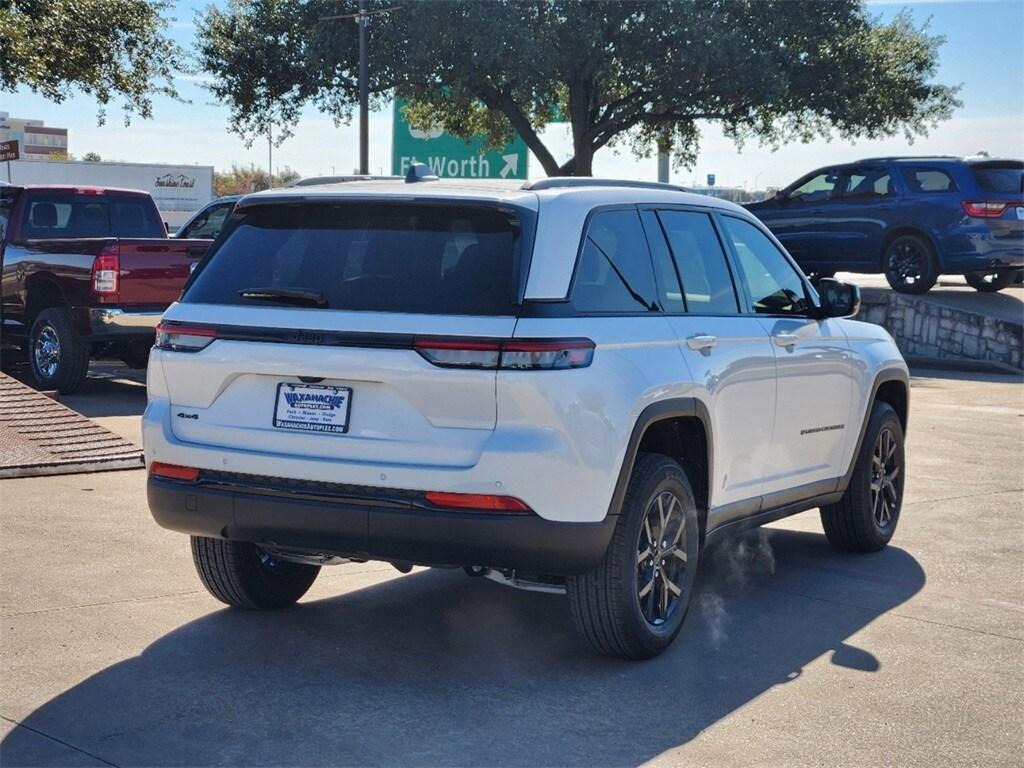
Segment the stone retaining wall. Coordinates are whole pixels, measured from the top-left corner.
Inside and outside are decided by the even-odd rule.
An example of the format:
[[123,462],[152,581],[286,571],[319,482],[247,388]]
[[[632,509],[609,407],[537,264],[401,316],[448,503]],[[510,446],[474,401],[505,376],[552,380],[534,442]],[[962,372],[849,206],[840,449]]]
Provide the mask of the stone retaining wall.
[[961,362],[977,362],[993,364],[1002,368],[1021,369],[1024,344],[1024,318],[1018,323],[946,306],[925,296],[915,296],[880,290],[864,289],[862,297],[862,307],[856,318],[884,326],[894,338],[904,356]]

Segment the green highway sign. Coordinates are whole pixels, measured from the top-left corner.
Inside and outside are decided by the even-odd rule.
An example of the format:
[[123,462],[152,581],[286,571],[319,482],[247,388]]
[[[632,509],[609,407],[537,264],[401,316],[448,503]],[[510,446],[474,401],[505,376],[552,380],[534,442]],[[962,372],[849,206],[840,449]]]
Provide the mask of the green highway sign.
[[396,98],[394,109],[392,145],[392,174],[405,175],[413,162],[419,162],[428,166],[436,176],[446,178],[528,179],[528,150],[523,140],[517,135],[514,140],[499,150],[485,150],[483,137],[474,138],[468,142],[439,130],[426,132],[413,129],[406,121],[401,109],[403,103]]

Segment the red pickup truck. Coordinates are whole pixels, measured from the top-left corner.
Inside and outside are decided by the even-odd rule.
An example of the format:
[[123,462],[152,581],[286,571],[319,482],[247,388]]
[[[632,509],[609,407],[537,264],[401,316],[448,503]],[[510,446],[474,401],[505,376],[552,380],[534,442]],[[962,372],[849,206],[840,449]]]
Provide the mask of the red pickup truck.
[[165,308],[177,298],[193,266],[203,255],[210,241],[169,239],[153,199],[145,192],[121,189],[65,186],[1,186],[0,191],[0,238],[2,346],[9,351],[18,348],[27,354],[33,376],[40,387],[70,393],[83,384],[91,358],[115,357],[134,367],[144,367],[154,338],[154,329]]

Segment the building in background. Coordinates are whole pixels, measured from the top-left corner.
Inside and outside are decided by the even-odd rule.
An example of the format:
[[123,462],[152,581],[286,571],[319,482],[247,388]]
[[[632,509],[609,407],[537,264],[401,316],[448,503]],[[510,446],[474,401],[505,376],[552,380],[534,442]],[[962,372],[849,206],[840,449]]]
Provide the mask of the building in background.
[[68,155],[68,132],[66,128],[48,127],[40,120],[14,118],[4,111],[0,111],[0,141],[15,140],[19,142],[20,157],[25,160],[48,160],[54,158],[65,159]]

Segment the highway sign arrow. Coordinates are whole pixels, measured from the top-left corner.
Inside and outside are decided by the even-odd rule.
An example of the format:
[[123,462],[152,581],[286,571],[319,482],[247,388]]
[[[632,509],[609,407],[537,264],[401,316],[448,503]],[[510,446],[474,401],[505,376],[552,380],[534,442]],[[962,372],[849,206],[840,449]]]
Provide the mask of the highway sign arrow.
[[518,173],[519,155],[517,154],[508,154],[501,157],[506,162],[499,175],[504,179],[511,173],[514,179]]

